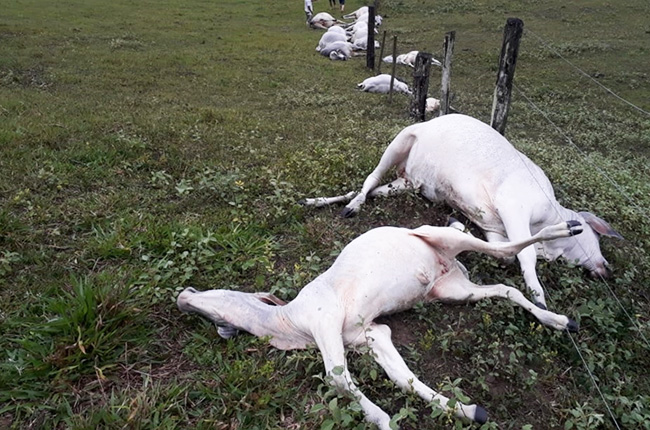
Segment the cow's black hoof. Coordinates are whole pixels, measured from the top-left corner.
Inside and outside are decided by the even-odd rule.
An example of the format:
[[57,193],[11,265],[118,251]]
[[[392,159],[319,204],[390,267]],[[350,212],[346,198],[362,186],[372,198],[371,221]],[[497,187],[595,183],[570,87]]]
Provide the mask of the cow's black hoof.
[[476,409],[475,414],[474,421],[480,424],[483,424],[487,422],[488,416],[487,412],[483,407],[477,406]]
[[356,211],[350,208],[346,207],[341,211],[341,216],[345,218],[350,218],[355,216],[356,215]]
[[578,234],[582,233],[583,230],[582,225],[579,221],[575,220],[570,220],[568,221],[567,222],[567,226],[569,229],[569,234],[572,236],[578,235]]
[[579,325],[575,320],[571,319],[569,319],[569,321],[567,325],[567,330],[572,333],[577,333],[579,330]]
[[307,201],[304,199],[297,201],[297,204],[301,206],[305,206],[307,205]]

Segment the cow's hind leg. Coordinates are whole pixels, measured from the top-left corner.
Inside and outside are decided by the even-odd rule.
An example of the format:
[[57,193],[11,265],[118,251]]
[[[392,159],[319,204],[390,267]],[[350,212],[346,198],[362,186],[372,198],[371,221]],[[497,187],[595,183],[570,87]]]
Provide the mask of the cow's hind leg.
[[[366,333],[367,344],[371,349],[376,360],[386,372],[390,379],[396,383],[399,387],[406,391],[412,391],[428,402],[436,402],[442,409],[449,409],[448,405],[449,399],[433,390],[418,379],[407,366],[403,359],[392,343],[390,330],[389,326],[372,323]],[[482,407],[475,405],[467,405],[457,402],[454,407],[454,412],[457,417],[465,417],[482,424],[487,421],[487,412]]]
[[564,315],[557,314],[553,312],[540,308],[526,298],[521,291],[515,288],[501,284],[481,286],[474,284],[458,272],[458,275],[449,276],[441,282],[435,284],[433,290],[429,293],[431,299],[440,301],[444,303],[457,303],[476,302],[480,300],[492,297],[498,297],[507,299],[515,303],[534,315],[542,324],[558,330],[562,330],[566,329],[572,332],[578,332],[578,323]]
[[346,194],[338,196],[330,197],[325,197],[311,198],[300,200],[298,204],[305,206],[322,207],[337,203],[346,203],[350,201],[357,193],[355,190]]
[[[390,196],[402,193],[412,188],[407,180],[403,178],[399,178],[388,184],[378,186],[371,190],[368,195],[369,197]],[[299,201],[298,203],[304,206],[324,207],[333,204],[350,202],[357,192],[350,192],[341,196],[328,197],[310,198]]]

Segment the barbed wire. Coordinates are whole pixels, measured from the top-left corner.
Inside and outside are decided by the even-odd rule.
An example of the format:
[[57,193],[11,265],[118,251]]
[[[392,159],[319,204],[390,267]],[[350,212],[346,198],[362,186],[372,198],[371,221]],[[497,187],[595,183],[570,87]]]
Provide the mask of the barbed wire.
[[[623,189],[618,183],[614,180],[599,166],[590,160],[589,158],[558,125],[554,123],[546,112],[545,112],[531,100],[519,86],[513,84],[518,93],[571,145],[588,163],[592,167],[612,185],[620,194],[626,198],[631,205],[642,217],[649,219],[647,212],[636,203]],[[606,87],[575,65],[566,59],[559,53],[551,48],[542,38],[531,31],[527,29],[526,33],[531,35],[538,39],[545,47],[600,87],[604,89],[611,95],[649,116],[650,113],[619,96],[610,89]],[[612,410],[578,346],[571,333],[567,331],[573,345],[581,360],[611,419],[618,430],[621,429]],[[618,297],[609,285],[602,275],[600,277],[609,292],[618,304],[637,331],[647,346],[650,348],[650,343],[642,331],[642,327],[627,311]],[[546,193],[541,185],[525,163],[523,163],[546,197],[552,204],[552,198]],[[540,281],[547,297],[549,297],[548,290]],[[556,205],[552,205],[559,215],[561,215]],[[586,252],[580,243],[578,243],[584,253]]]
[[[587,155],[573,142],[571,138],[564,133],[560,127],[556,125],[544,111],[540,108],[517,86],[513,84],[521,96],[537,111],[566,139],[576,151],[588,161]],[[605,278],[600,274],[601,280],[627,317],[635,327],[647,346],[650,348],[650,343],[643,333],[639,324],[628,312]],[[595,164],[589,161],[589,164],[597,170],[602,175],[623,195],[627,197],[630,202],[645,218],[649,218],[647,214],[619,187],[617,183],[608,176],[605,171]],[[579,242],[577,242],[583,252],[587,255],[586,251]],[[545,194],[546,198],[552,202],[551,197]],[[537,185],[544,191],[540,184]],[[560,215],[559,210],[557,215]],[[532,172],[530,172],[533,177]]]
[[579,67],[567,59],[563,56],[556,50],[552,48],[550,44],[545,41],[539,36],[535,33],[528,29],[524,29],[524,34],[529,34],[536,38],[544,47],[550,51],[572,67],[581,74],[589,79],[594,83],[613,96],[619,100],[635,109],[640,112],[650,117],[650,112],[649,112],[629,101],[625,99],[617,94],[612,90],[601,83]]

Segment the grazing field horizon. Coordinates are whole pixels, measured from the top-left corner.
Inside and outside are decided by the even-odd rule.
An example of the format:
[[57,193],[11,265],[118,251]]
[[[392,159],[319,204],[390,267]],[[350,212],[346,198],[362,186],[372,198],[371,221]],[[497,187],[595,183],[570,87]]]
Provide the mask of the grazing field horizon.
[[[446,225],[449,216],[467,220],[450,206],[429,202],[415,192],[389,198],[370,199],[355,218],[340,218],[341,205],[313,210],[297,204],[302,198],[339,195],[359,188],[397,132],[411,124],[408,96],[358,92],[356,85],[372,75],[363,56],[334,62],[314,51],[323,32],[306,26],[303,2],[238,0],[86,1],[7,0],[0,21],[0,428],[271,429],[369,429],[355,399],[336,393],[329,385],[318,350],[280,351],[246,333],[224,341],[209,321],[179,312],[174,301],[183,288],[269,291],[287,302],[330,265],[347,242],[376,226]],[[579,321],[579,333],[554,332],[508,301],[493,299],[470,305],[427,304],[383,319],[408,366],[426,384],[452,398],[482,405],[490,420],[481,426],[450,417],[410,393],[399,392],[366,350],[347,352],[349,368],[362,392],[392,416],[402,429],[474,428],[489,429],[650,429],[650,292],[650,4],[646,1],[380,0],[377,12],[384,18],[376,40],[386,35],[385,57],[397,35],[398,53],[425,50],[441,61],[444,34],[456,31],[451,77],[451,106],[489,124],[504,23],[512,16],[524,21],[506,137],[545,171],[562,206],[591,212],[607,220],[625,239],[601,238],[601,247],[614,272],[611,280],[592,280],[570,261],[538,262],[538,275],[546,290],[549,309]],[[505,283],[526,292],[519,266],[472,252],[459,257],[477,284]],[[432,67],[429,95],[439,97],[440,68]],[[340,10],[318,0],[313,9],[341,18]],[[412,68],[397,66],[397,77],[412,86]],[[346,13],[368,3],[348,0]],[[390,73],[391,65],[381,64],[381,73]]]

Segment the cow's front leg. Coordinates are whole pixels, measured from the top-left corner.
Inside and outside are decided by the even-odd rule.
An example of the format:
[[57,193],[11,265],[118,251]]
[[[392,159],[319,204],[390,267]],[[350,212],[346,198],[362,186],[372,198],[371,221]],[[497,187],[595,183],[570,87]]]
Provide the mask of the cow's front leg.
[[[449,410],[448,403],[450,399],[435,391],[419,380],[407,366],[403,359],[391,341],[391,334],[389,326],[372,323],[366,334],[367,342],[373,353],[375,359],[382,367],[393,382],[405,391],[412,391],[428,402],[434,402],[443,409]],[[469,419],[481,424],[487,422],[487,412],[482,407],[475,405],[467,405],[457,402],[454,407],[453,412],[457,417]]]
[[325,367],[326,373],[331,379],[331,383],[341,392],[350,392],[358,401],[364,413],[365,419],[369,422],[376,424],[380,430],[390,430],[390,416],[365,396],[356,386],[353,382],[346,363],[344,345],[341,331],[333,327],[329,321],[328,324],[319,324],[319,329],[313,334],[316,342],[322,355]]

